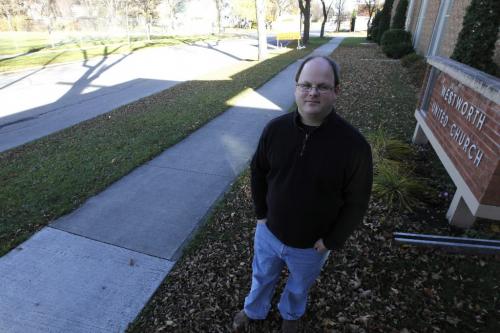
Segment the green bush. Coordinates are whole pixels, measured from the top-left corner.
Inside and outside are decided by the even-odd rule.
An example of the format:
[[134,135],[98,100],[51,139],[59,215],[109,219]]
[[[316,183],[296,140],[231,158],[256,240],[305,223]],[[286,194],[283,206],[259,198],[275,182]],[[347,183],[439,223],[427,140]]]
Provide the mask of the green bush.
[[405,25],[407,8],[408,8],[408,0],[400,0],[396,8],[396,11],[392,21],[391,29],[404,29]]
[[384,4],[383,8],[381,12],[380,22],[378,28],[377,34],[376,41],[379,45],[381,43],[382,37],[385,32],[390,29],[391,16],[392,8],[394,0],[386,0]]
[[381,11],[379,10],[377,10],[370,24],[370,28],[368,30],[367,35],[367,39],[369,40],[373,40],[375,41],[378,34],[378,28],[381,16]]
[[465,14],[462,29],[459,34],[457,42],[451,58],[468,65],[493,75],[499,75],[498,66],[492,61],[498,33],[498,29],[500,22],[500,1],[496,0],[472,0]]
[[382,126],[376,130],[367,134],[366,137],[371,146],[374,166],[373,197],[386,207],[388,212],[393,212],[397,210],[410,211],[419,206],[430,197],[431,190],[422,179],[415,177],[412,172],[411,167],[415,152],[411,145],[395,139],[390,136]]
[[419,61],[424,61],[425,63],[425,57],[422,56],[414,52],[413,52],[409,54],[408,54],[401,58],[401,64],[405,67],[410,67],[415,63]]
[[398,164],[392,161],[382,160],[377,166],[373,182],[373,195],[375,199],[381,201],[386,207],[389,212],[398,211],[410,211],[422,205],[423,201],[427,198],[430,191],[426,184],[417,178],[413,176]]
[[368,38],[367,39],[371,40],[376,42],[376,37],[378,34],[378,28],[379,30],[378,26],[377,26],[370,28],[370,34]]
[[415,53],[411,53],[401,58],[401,64],[408,69],[409,75],[414,85],[418,87],[421,87],[425,76],[425,72],[427,67],[426,59],[422,56]]
[[398,59],[407,54],[413,52],[413,48],[411,38],[411,33],[401,29],[392,29],[385,32],[382,37],[381,44],[383,52],[389,57]]
[[366,137],[372,148],[372,153],[375,166],[381,161],[385,161],[389,160],[394,161],[405,162],[409,161],[412,157],[414,152],[411,145],[405,143],[399,140],[391,138],[385,130],[380,128],[375,131],[368,133]]

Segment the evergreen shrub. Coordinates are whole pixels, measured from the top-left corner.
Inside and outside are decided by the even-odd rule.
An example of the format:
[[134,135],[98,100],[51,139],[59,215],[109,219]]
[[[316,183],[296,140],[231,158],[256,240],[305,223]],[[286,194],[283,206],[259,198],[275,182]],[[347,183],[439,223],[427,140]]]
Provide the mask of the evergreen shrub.
[[367,38],[368,40],[372,40],[375,41],[378,34],[378,28],[380,21],[381,15],[381,11],[379,10],[377,10],[370,24],[370,28],[368,29]]
[[400,29],[392,29],[387,31],[383,34],[380,45],[381,44],[383,52],[389,57],[398,59],[412,52],[413,52],[411,33],[407,31]]
[[378,28],[376,40],[376,41],[379,45],[381,42],[382,37],[385,32],[390,29],[391,16],[392,8],[394,0],[386,0],[382,9],[381,14],[380,22]]
[[416,62],[421,61],[425,61],[425,57],[422,56],[414,52],[413,52],[409,54],[408,54],[401,58],[401,64],[405,67],[409,68],[410,67]]
[[400,0],[396,8],[396,11],[392,21],[391,29],[404,29],[405,25],[407,8],[408,8],[408,0]]
[[415,53],[411,53],[401,58],[401,64],[408,69],[408,72],[413,84],[417,87],[421,87],[425,76],[425,72],[427,67],[426,59],[422,56]]
[[495,44],[498,34],[498,28],[500,24],[500,0],[472,0],[465,14],[462,29],[459,34],[457,42],[451,58],[467,65],[496,76],[500,75],[498,67],[492,60],[495,48]]
[[355,10],[354,9],[351,15],[350,30],[350,32],[354,32],[355,28],[355,24],[357,16],[357,11]]

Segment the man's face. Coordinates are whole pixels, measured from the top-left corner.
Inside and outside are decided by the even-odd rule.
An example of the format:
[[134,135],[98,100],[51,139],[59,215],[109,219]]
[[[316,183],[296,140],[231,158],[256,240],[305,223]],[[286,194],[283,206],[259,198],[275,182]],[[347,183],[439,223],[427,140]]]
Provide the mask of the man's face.
[[[336,99],[336,95],[338,91],[335,87],[334,76],[333,71],[330,65],[325,59],[320,58],[316,58],[309,61],[305,64],[299,77],[295,91],[295,98],[298,109],[303,121],[307,122],[311,120],[322,121],[331,111]],[[312,89],[306,90],[312,87]]]

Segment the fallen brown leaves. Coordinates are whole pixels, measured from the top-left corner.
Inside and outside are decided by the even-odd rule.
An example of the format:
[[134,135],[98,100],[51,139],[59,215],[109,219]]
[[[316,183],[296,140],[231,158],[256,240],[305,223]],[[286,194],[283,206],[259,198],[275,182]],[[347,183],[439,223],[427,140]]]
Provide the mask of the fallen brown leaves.
[[[372,203],[364,222],[353,235],[344,249],[331,254],[322,274],[311,291],[309,305],[302,324],[303,332],[500,332],[500,321],[500,263],[499,258],[446,253],[440,250],[401,246],[392,242],[392,232],[401,231],[437,233],[449,230],[442,218],[451,198],[443,198],[440,194],[435,203],[412,215],[386,215],[381,203]],[[179,261],[130,330],[134,332],[229,332],[233,314],[240,310],[250,285],[252,251],[255,220],[252,208],[248,174],[245,174],[226,197],[183,258]],[[404,98],[410,98],[410,104],[415,101],[416,89],[392,95],[389,87],[399,81],[388,83],[389,79],[405,80],[404,71],[398,63],[377,62],[373,63],[358,59],[382,57],[374,47],[340,48],[335,54],[343,69],[344,91],[339,100],[339,110],[348,119],[364,131],[383,123],[393,128],[395,133],[403,137],[411,135],[413,110],[405,112]],[[415,161],[417,171],[439,174],[434,179],[437,192],[452,186],[431,151],[423,149],[419,160]],[[279,332],[280,319],[275,307],[283,282],[282,278],[269,316],[265,321],[253,324],[249,329],[253,332]],[[370,86],[363,86],[366,80]]]

